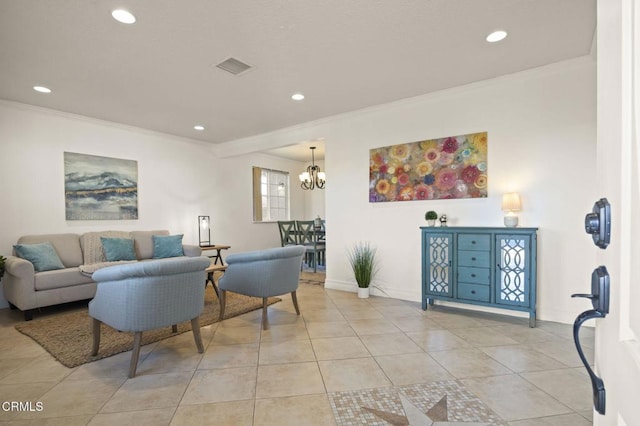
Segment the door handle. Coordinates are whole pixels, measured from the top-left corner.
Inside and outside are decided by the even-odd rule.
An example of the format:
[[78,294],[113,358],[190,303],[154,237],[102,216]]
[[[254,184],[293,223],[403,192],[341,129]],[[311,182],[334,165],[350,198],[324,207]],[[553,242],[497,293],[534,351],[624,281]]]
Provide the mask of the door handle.
[[583,323],[589,319],[604,318],[605,314],[595,310],[589,310],[580,314],[575,320],[573,328],[573,337],[579,356],[589,375],[592,383],[593,401],[594,407],[597,412],[603,415],[605,414],[606,406],[606,391],[603,380],[594,373],[584,355],[579,338],[579,330]]
[[572,297],[581,297],[590,299],[592,303],[593,309],[582,312],[575,320],[573,328],[573,339],[580,358],[590,377],[592,385],[594,407],[598,413],[604,415],[606,407],[606,391],[603,380],[594,373],[589,364],[585,356],[580,343],[579,330],[582,325],[589,319],[605,318],[609,311],[610,277],[605,266],[601,266],[593,270],[591,284],[592,289],[590,294],[573,294]]
[[593,310],[602,314],[601,318],[604,318],[609,312],[610,276],[605,266],[601,266],[592,271],[591,288],[591,294],[573,294],[572,297],[589,298],[592,302]]

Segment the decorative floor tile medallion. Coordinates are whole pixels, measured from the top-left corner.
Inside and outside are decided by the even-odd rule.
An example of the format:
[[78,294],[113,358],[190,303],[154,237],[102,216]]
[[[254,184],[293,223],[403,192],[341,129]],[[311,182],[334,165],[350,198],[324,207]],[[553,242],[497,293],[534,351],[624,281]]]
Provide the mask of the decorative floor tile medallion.
[[456,380],[438,382],[346,392],[333,392],[328,394],[331,405],[338,426],[373,425],[418,426],[443,426],[448,425],[471,426],[489,425],[494,426],[504,426],[508,424],[502,420],[476,396]]

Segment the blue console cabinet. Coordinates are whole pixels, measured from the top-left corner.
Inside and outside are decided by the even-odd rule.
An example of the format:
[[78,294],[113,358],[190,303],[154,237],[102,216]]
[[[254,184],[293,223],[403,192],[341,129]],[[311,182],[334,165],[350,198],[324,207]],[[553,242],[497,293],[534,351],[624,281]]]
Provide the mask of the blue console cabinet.
[[422,309],[425,310],[437,300],[441,300],[529,312],[529,327],[535,327],[536,307],[537,228],[449,227],[421,227],[422,239]]

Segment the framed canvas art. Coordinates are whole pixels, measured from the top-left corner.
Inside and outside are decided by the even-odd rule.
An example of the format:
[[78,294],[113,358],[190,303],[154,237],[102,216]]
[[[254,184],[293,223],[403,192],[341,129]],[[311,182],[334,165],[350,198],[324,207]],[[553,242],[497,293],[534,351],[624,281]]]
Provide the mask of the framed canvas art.
[[487,197],[488,170],[487,161],[487,151],[488,147],[487,132],[476,133],[421,141],[370,149],[369,202],[383,202],[438,199],[480,198]]
[[125,220],[138,219],[138,185],[137,161],[67,152],[64,152],[66,220]]

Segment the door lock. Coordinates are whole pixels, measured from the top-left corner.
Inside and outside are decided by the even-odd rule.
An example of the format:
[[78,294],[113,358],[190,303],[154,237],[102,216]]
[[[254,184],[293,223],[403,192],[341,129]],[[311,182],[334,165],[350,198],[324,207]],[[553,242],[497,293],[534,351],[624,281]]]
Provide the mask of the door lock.
[[591,234],[595,245],[604,250],[610,243],[611,225],[611,206],[606,198],[602,198],[595,203],[591,213],[588,213],[585,217],[585,231],[589,234]]

